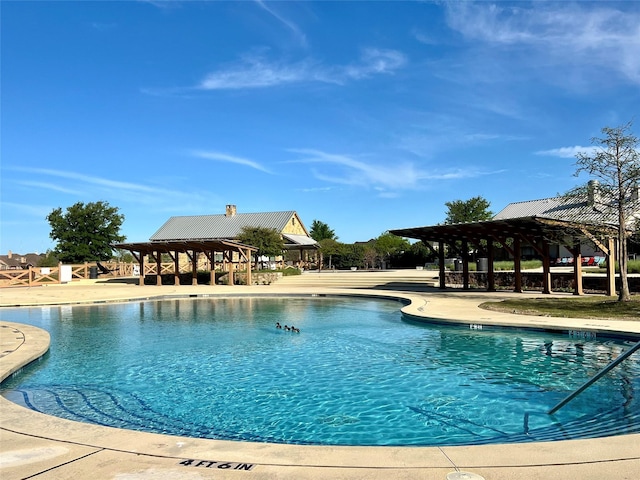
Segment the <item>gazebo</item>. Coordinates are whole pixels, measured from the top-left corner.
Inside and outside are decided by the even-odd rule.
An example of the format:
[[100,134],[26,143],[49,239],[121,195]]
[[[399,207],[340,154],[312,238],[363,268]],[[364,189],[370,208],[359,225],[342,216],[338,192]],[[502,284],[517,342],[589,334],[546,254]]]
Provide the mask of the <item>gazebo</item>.
[[[183,253],[187,255],[191,263],[192,281],[193,286],[197,284],[197,277],[198,257],[200,253],[205,253],[212,266],[210,273],[211,277],[211,285],[215,285],[215,263],[214,259],[217,252],[221,252],[228,266],[227,270],[229,275],[228,284],[234,285],[234,265],[232,256],[235,251],[246,266],[247,284],[250,285],[252,281],[251,272],[251,256],[258,248],[227,240],[187,240],[183,241],[163,241],[132,243],[122,243],[114,245],[114,248],[129,250],[140,264],[139,284],[144,286],[145,270],[145,256],[150,255],[156,259],[156,284],[161,286],[163,273],[174,273],[176,286],[180,284],[180,273],[179,254]],[[161,257],[163,253],[169,255],[173,262],[173,272],[164,272],[162,268]]]
[[[389,230],[393,234],[421,240],[439,256],[440,288],[445,288],[445,243],[462,257],[463,288],[469,289],[469,245],[480,247],[485,242],[488,262],[487,277],[487,288],[491,291],[495,290],[495,277],[493,265],[495,245],[501,246],[513,257],[515,274],[514,291],[522,292],[522,276],[521,267],[522,247],[526,245],[532,248],[542,261],[543,269],[543,293],[551,293],[551,271],[552,257],[550,251],[552,245],[565,247],[572,257],[575,295],[583,295],[582,272],[582,250],[584,245],[592,245],[606,257],[606,295],[615,295],[615,275],[616,241],[618,234],[617,209],[612,201],[601,194],[597,182],[591,180],[585,195],[548,198],[539,200],[511,203],[489,221],[429,226]],[[624,207],[628,222],[627,227],[631,229],[640,221],[640,192],[636,192],[625,203]],[[438,244],[437,251],[431,244]]]
[[615,291],[615,241],[616,229],[606,225],[588,225],[534,216],[529,217],[446,225],[429,226],[390,230],[392,234],[422,240],[429,248],[432,242],[438,244],[438,248],[433,250],[439,257],[439,287],[445,289],[445,244],[459,253],[462,260],[463,289],[469,289],[469,245],[479,246],[483,240],[486,241],[487,265],[487,289],[495,292],[494,256],[496,243],[503,247],[514,259],[515,282],[514,291],[522,292],[521,251],[523,244],[531,245],[543,261],[543,293],[551,293],[551,266],[550,245],[555,243],[564,245],[573,255],[574,294],[583,294],[582,277],[581,244],[586,241],[594,242],[606,256],[607,274],[607,295],[613,295]]

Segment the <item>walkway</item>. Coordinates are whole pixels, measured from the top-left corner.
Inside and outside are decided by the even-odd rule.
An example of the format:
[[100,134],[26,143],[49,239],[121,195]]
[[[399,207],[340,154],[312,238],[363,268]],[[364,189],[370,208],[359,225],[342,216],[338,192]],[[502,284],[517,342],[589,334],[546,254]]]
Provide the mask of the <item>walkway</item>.
[[[129,431],[73,422],[40,414],[0,398],[0,478],[7,480],[28,478],[45,479],[115,479],[119,480],[274,479],[296,480],[315,479],[406,479],[443,480],[454,472],[467,472],[492,480],[542,479],[546,480],[587,479],[637,479],[640,468],[640,435],[547,443],[456,447],[328,447],[261,444],[185,438]],[[57,286],[7,289],[0,290],[0,306],[73,304],[77,303],[121,301],[159,296],[312,293],[372,294],[402,296],[412,299],[411,314],[475,323],[572,328],[578,327],[614,331],[632,331],[640,335],[640,322],[576,320],[530,317],[486,311],[478,308],[480,302],[515,294],[432,290],[414,282],[416,276],[429,274],[424,272],[397,272],[385,277],[364,277],[355,282],[344,281],[345,288],[330,283],[330,273],[324,286],[318,285],[314,276],[312,285],[284,280],[270,286],[249,287],[207,286],[140,286],[100,281],[89,281]],[[48,333],[32,327],[11,323],[10,310],[0,309],[0,378],[43,353],[48,345]]]

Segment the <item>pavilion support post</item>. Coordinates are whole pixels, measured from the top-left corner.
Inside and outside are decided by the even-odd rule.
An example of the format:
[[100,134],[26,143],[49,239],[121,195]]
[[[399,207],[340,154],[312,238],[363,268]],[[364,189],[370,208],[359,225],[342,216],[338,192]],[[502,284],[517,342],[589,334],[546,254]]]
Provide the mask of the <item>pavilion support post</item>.
[[551,294],[551,279],[550,264],[549,245],[546,241],[542,241],[540,247],[542,253],[543,269],[543,289],[542,293],[547,294]]
[[243,253],[245,257],[246,261],[245,260],[246,270],[247,286],[251,286],[252,284],[252,272],[251,251],[247,250],[243,252]]
[[606,288],[607,296],[616,296],[615,273],[615,241],[613,237],[608,237],[608,243],[607,247],[608,252],[606,256],[606,277],[607,279],[606,284]]
[[161,255],[159,251],[157,251],[153,254],[155,255],[156,263],[156,285],[161,287],[162,283],[162,279],[161,272],[162,268],[161,263]]
[[215,253],[214,251],[210,251],[209,256],[210,254],[210,285],[214,286],[216,285],[215,272]]
[[174,281],[175,285],[180,285],[180,277],[179,256],[179,252],[175,250],[174,255]]
[[197,278],[198,260],[199,256],[199,252],[194,250],[193,252],[192,259],[192,285],[197,285],[198,283]]
[[232,287],[235,283],[234,274],[235,266],[233,260],[233,253],[231,253],[231,258],[228,264],[228,285]]
[[469,290],[469,262],[468,247],[468,243],[466,239],[462,241],[462,250],[463,272],[463,290]]
[[514,292],[521,293],[523,292],[522,285],[521,258],[521,239],[517,235],[514,239],[513,249],[514,265]]
[[571,251],[574,258],[573,272],[574,276],[574,295],[583,295],[584,293],[583,289],[582,266],[581,244],[577,239]]
[[487,257],[488,262],[487,275],[487,291],[492,292],[496,291],[495,285],[494,262],[494,247],[492,239],[487,239]]
[[140,286],[144,286],[144,280],[145,276],[144,272],[145,270],[145,266],[144,261],[145,255],[141,252],[138,260],[140,269],[139,274],[139,284]]
[[439,289],[446,289],[446,284],[445,261],[445,246],[443,241],[439,241],[438,244],[439,271]]

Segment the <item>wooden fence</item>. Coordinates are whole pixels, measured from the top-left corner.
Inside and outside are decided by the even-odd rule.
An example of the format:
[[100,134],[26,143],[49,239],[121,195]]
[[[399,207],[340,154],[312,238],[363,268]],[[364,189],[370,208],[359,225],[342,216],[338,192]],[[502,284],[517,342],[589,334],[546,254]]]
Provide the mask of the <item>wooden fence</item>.
[[[129,277],[138,279],[140,275],[140,265],[136,263],[112,262],[101,262],[104,271],[99,268],[96,263],[87,263],[82,264],[66,265],[60,264],[55,267],[31,267],[27,269],[15,270],[0,270],[0,287],[32,286],[58,284],[88,279],[108,279]],[[160,264],[160,275],[174,275],[174,262]],[[148,262],[144,266],[144,276],[157,276],[157,264]],[[191,273],[191,264],[180,264],[180,273]],[[216,265],[216,268],[222,268],[222,265]]]
[[130,263],[105,262],[101,264],[109,271],[103,273],[98,267],[96,263],[88,263],[72,265],[66,265],[60,264],[55,267],[29,267],[28,269],[12,270],[0,270],[0,287],[29,286],[45,285],[67,283],[70,281],[76,281],[84,279],[97,278],[129,277],[134,275],[134,264]]

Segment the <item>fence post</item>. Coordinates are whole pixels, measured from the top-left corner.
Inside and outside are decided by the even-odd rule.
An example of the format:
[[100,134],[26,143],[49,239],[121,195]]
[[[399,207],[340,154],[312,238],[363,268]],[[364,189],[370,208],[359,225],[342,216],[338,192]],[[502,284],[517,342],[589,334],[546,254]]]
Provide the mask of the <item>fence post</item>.
[[59,262],[58,267],[58,284],[62,284],[62,271],[61,266],[62,268],[62,262]]
[[32,285],[32,279],[33,273],[32,271],[33,267],[29,266],[29,270],[28,285],[30,288]]

